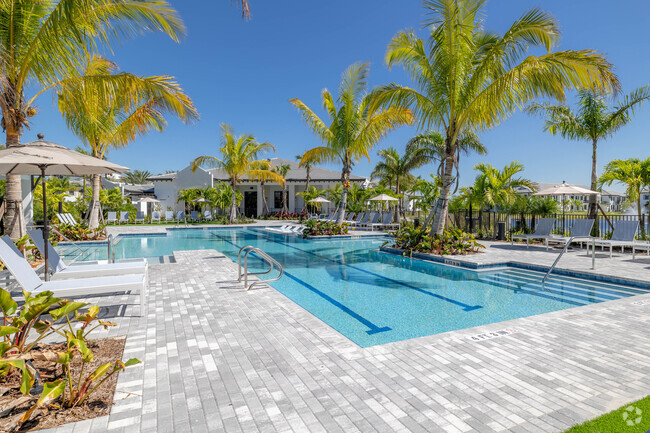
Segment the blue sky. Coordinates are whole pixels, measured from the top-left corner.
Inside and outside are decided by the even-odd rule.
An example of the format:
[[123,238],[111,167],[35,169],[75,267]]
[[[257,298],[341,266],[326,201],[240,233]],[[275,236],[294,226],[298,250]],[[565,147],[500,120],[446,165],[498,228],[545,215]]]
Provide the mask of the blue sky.
[[[219,125],[224,122],[232,125],[238,133],[251,132],[260,140],[272,142],[278,150],[275,156],[293,159],[295,155],[318,144],[288,100],[296,96],[312,107],[320,107],[320,92],[324,87],[336,91],[342,71],[356,61],[371,62],[370,86],[391,82],[410,84],[400,67],[389,71],[383,61],[387,44],[398,30],[413,27],[420,30],[424,13],[419,0],[331,0],[319,2],[291,0],[251,0],[252,21],[242,20],[238,9],[228,0],[200,1],[172,1],[188,27],[188,36],[179,45],[162,35],[148,34],[117,47],[111,57],[125,71],[146,75],[174,75],[195,102],[202,119],[189,127],[172,118],[166,131],[140,138],[125,149],[113,151],[109,159],[134,169],[145,169],[155,173],[184,168],[195,156],[218,153]],[[614,2],[605,0],[492,0],[487,3],[485,28],[501,33],[527,9],[538,6],[556,16],[562,28],[563,38],[558,49],[594,49],[605,54],[615,66],[625,93],[650,81],[647,30],[650,25],[650,3],[637,1]],[[461,184],[470,183],[474,177],[473,164],[486,161],[500,167],[513,160],[525,163],[525,176],[535,181],[589,183],[591,147],[588,143],[567,141],[542,132],[542,119],[518,113],[493,130],[481,134],[481,139],[489,148],[488,156],[464,158],[461,162]],[[650,122],[649,104],[638,110],[633,122],[599,147],[599,167],[614,158],[648,157],[648,126]],[[24,142],[34,139],[37,132],[44,132],[47,139],[71,147],[80,143],[66,128],[50,97],[46,95],[37,102],[40,110],[23,138]],[[360,162],[354,174],[369,175],[377,160],[376,151],[390,145],[402,150],[409,138],[418,132],[413,128],[403,128],[393,133],[378,145],[370,161]],[[426,176],[434,167],[427,167],[417,172]]]

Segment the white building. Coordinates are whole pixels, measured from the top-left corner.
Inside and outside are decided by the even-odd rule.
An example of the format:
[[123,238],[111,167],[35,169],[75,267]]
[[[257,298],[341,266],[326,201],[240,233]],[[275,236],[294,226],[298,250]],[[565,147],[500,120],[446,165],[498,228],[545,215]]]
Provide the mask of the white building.
[[[228,183],[229,177],[222,169],[214,169],[206,170],[199,168],[193,173],[190,166],[178,172],[153,176],[147,179],[153,183],[155,196],[160,201],[162,211],[170,208],[175,211],[184,210],[184,202],[177,202],[178,192],[186,189],[212,187],[221,182]],[[279,158],[270,158],[271,163],[275,166],[289,165],[290,169],[286,176],[289,212],[300,212],[304,207],[304,199],[296,193],[305,192],[307,173],[305,167],[299,167],[298,162]],[[262,187],[258,181],[245,180],[236,187],[242,193],[243,199],[240,205],[240,213],[249,217],[256,217],[263,214]],[[331,188],[340,183],[341,172],[313,166],[310,171],[310,187],[323,190]],[[264,194],[271,214],[282,210],[282,185],[265,181]],[[350,175],[350,182],[363,184],[368,179],[364,177]]]

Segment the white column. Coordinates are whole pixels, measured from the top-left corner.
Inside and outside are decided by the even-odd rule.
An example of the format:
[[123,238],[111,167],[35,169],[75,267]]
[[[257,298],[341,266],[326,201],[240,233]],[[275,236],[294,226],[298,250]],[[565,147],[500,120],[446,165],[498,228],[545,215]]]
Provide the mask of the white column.
[[296,211],[295,206],[295,184],[289,184],[288,187],[288,202],[289,212],[292,213]]

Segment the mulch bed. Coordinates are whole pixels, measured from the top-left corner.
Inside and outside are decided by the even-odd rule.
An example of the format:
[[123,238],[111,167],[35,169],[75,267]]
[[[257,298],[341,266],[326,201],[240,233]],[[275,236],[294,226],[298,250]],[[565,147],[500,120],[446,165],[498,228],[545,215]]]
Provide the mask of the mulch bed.
[[[92,394],[83,406],[69,409],[46,408],[40,411],[36,411],[30,420],[23,424],[19,430],[14,430],[15,420],[21,416],[25,411],[32,407],[38,398],[40,390],[36,383],[32,391],[36,395],[25,396],[20,391],[20,374],[12,374],[0,381],[0,433],[19,431],[32,431],[97,417],[109,414],[113,400],[118,374],[114,375]],[[122,359],[125,337],[88,341],[88,346],[94,354],[94,362],[85,365],[84,377],[102,364]],[[50,382],[63,377],[60,365],[43,361],[33,361],[34,366],[41,375],[41,382]],[[48,350],[64,351],[64,344],[43,344],[36,347],[32,352]],[[81,362],[78,358],[71,364],[74,379],[78,377]],[[11,407],[17,403],[17,407]]]

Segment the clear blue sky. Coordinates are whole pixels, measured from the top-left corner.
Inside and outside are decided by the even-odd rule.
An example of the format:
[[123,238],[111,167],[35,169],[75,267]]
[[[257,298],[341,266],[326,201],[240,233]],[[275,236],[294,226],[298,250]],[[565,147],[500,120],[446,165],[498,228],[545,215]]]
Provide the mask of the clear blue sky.
[[[109,159],[134,169],[146,169],[155,173],[184,168],[195,156],[218,153],[219,124],[230,123],[239,133],[251,132],[260,140],[273,142],[278,150],[276,156],[292,159],[297,154],[318,144],[288,100],[296,96],[312,107],[320,107],[320,91],[324,88],[336,90],[342,70],[355,61],[371,61],[370,85],[374,86],[392,81],[410,84],[400,67],[388,72],[383,60],[387,43],[397,31],[410,27],[421,28],[423,10],[419,0],[331,0],[318,2],[293,0],[251,0],[252,21],[244,21],[230,0],[172,1],[188,27],[188,35],[180,45],[161,35],[149,34],[117,47],[112,57],[124,71],[148,75],[165,74],[175,76],[200,110],[201,120],[189,127],[172,118],[166,131],[140,138],[126,149],[112,152]],[[638,1],[580,0],[490,0],[487,6],[485,28],[501,33],[527,9],[539,6],[557,16],[564,36],[558,49],[594,49],[606,54],[615,67],[626,93],[650,81],[650,62],[647,33],[650,23],[650,3]],[[461,161],[461,184],[468,184],[475,177],[471,167],[481,159],[501,167],[513,159],[525,163],[525,176],[535,181],[550,182],[589,183],[591,150],[588,143],[566,141],[542,132],[542,120],[518,113],[493,130],[480,135],[489,150],[488,156],[466,158]],[[614,158],[649,157],[648,132],[650,122],[649,104],[639,110],[633,122],[600,146],[599,166]],[[22,141],[34,139],[37,132],[44,132],[47,139],[73,148],[79,142],[66,128],[50,97],[44,96],[38,102],[40,111]],[[380,143],[376,150],[390,145],[402,150],[407,140],[417,132],[412,128],[402,128]],[[377,159],[375,151],[371,163],[362,162],[355,169],[356,174],[369,175]],[[429,167],[418,172],[425,175],[433,169]]]

